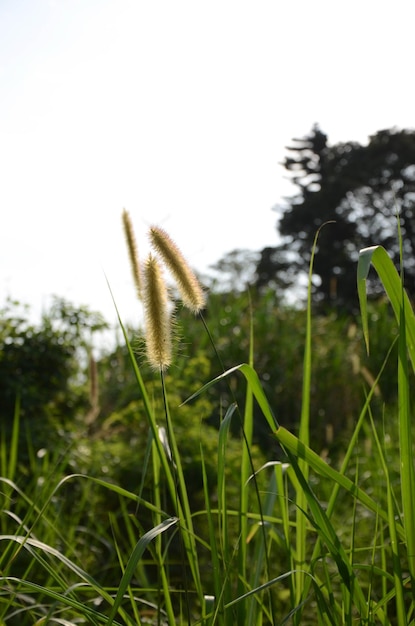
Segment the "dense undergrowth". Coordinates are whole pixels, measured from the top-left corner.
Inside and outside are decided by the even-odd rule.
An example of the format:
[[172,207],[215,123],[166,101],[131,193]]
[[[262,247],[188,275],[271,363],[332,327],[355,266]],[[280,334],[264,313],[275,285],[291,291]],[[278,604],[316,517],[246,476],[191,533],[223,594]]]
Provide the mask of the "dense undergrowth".
[[[310,302],[304,311],[282,305],[272,293],[209,294],[203,319],[177,306],[174,361],[166,372],[156,372],[144,362],[141,333],[121,326],[125,338],[109,353],[92,360],[90,345],[73,314],[45,321],[42,329],[13,324],[10,314],[2,330],[4,387],[9,374],[7,403],[3,403],[0,457],[0,624],[192,624],[216,625],[309,624],[413,624],[415,555],[414,483],[411,385],[415,360],[415,319],[396,272],[382,247],[361,253],[358,271],[362,317],[314,316]],[[384,284],[388,300],[366,306],[365,278],[372,263]],[[56,354],[49,367],[56,373],[49,393],[41,394],[35,373],[47,355]],[[6,363],[18,364],[26,389],[15,386]],[[46,349],[36,365],[26,356],[46,339]],[[102,322],[84,315],[81,328],[100,329]],[[89,374],[84,376],[77,366],[89,361]],[[16,345],[24,348],[20,363]]]

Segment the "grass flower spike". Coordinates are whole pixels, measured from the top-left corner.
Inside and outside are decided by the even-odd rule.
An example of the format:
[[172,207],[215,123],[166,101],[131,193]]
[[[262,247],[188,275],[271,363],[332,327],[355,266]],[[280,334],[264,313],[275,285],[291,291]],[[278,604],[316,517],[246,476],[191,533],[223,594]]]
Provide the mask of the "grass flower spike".
[[150,237],[153,247],[160,255],[173,276],[177,283],[184,306],[185,306],[196,314],[205,307],[205,295],[198,280],[177,246],[166,232],[162,229],[153,225],[150,229]]
[[153,368],[164,370],[171,364],[172,356],[171,323],[168,304],[168,299],[167,288],[159,262],[154,256],[149,255],[144,267],[144,283],[143,296],[145,311],[146,333],[146,348],[148,360]]
[[142,284],[140,267],[137,246],[132,223],[129,213],[124,208],[122,215],[122,220],[130,261],[133,277],[139,299],[142,299]]

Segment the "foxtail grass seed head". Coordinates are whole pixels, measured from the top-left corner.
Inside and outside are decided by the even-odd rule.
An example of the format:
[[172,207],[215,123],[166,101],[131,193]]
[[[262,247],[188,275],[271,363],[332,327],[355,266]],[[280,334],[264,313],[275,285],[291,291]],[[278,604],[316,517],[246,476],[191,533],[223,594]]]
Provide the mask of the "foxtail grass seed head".
[[193,312],[197,313],[204,308],[206,299],[201,285],[177,246],[166,232],[162,229],[153,225],[150,229],[150,236],[151,242],[154,248],[160,255],[173,276],[177,284],[184,305]]
[[146,347],[147,357],[151,366],[155,369],[165,370],[171,364],[172,356],[172,343],[171,332],[172,334],[167,288],[160,265],[156,257],[149,255],[144,267],[144,272],[143,297],[145,313],[146,333]]
[[142,285],[141,272],[136,241],[132,223],[129,213],[124,208],[122,216],[123,227],[125,235],[132,273],[138,297],[141,301],[142,297]]

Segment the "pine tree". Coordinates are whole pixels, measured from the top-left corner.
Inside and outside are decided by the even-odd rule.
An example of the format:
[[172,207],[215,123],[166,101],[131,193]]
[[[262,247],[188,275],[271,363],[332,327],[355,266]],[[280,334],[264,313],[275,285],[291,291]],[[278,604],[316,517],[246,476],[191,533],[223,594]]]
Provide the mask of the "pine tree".
[[[315,283],[314,288],[315,301],[325,308],[334,307],[352,311],[357,307],[356,266],[359,249],[374,244],[384,245],[398,267],[399,263],[399,247],[397,223],[397,213],[399,213],[404,246],[405,284],[409,291],[415,293],[415,130],[383,130],[370,137],[367,145],[351,142],[328,145],[327,136],[315,125],[310,135],[302,139],[295,139],[283,164],[299,192],[286,201],[278,226],[282,243],[274,248],[264,248],[257,269],[257,283],[259,287],[272,282],[285,288],[294,286],[301,272],[308,272],[313,242],[318,229],[324,225],[319,234],[317,251],[314,264]],[[374,277],[370,283],[373,296],[379,293],[380,288]]]

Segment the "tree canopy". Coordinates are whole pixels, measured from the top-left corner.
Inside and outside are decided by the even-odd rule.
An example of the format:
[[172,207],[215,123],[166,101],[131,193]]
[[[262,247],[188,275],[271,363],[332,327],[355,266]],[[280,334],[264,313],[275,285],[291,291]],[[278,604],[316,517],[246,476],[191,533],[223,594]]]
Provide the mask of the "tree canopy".
[[[366,146],[354,141],[329,145],[327,137],[316,124],[308,136],[294,140],[283,163],[298,191],[281,209],[281,215],[277,228],[281,237],[280,245],[263,249],[257,267],[256,283],[259,287],[273,283],[286,288],[295,286],[302,272],[308,272],[314,239],[320,228],[314,264],[314,299],[325,308],[340,307],[345,310],[353,310],[357,305],[356,266],[359,249],[379,243],[384,246],[398,267],[400,256],[397,215],[399,215],[403,244],[406,288],[412,293],[415,289],[415,130],[382,130],[370,137]],[[378,294],[379,286],[373,278],[370,287],[373,295]]]
[[0,311],[0,435],[10,437],[13,428],[15,411],[19,414],[22,426],[21,436],[24,441],[26,430],[30,431],[32,442],[36,445],[43,441],[51,442],[58,429],[50,426],[71,422],[78,414],[85,416],[90,408],[88,381],[86,373],[93,333],[106,329],[108,325],[99,313],[91,312],[85,307],[75,307],[61,298],[54,298],[51,309],[42,315],[40,323],[34,324],[29,321],[29,307],[8,299]]

